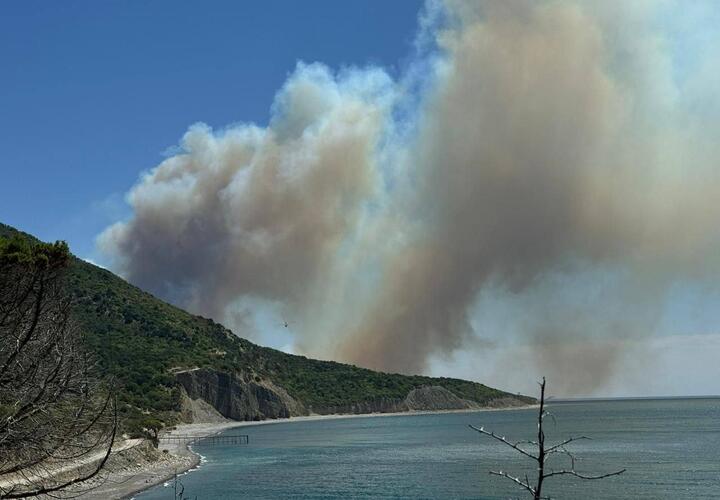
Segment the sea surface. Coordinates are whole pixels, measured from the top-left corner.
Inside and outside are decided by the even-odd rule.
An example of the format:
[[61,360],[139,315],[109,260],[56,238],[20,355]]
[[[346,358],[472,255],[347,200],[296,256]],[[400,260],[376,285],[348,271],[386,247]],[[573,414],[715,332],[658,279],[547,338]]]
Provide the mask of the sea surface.
[[[536,409],[480,412],[368,417],[280,423],[227,430],[227,434],[249,434],[249,445],[214,445],[201,441],[192,447],[205,458],[200,468],[180,477],[187,498],[212,499],[262,498],[271,499],[400,498],[456,498],[491,499],[526,498],[526,493],[508,480],[487,474],[491,469],[533,477],[529,461],[511,449],[468,428],[469,423],[487,428],[511,440],[532,439],[536,430]],[[626,468],[623,475],[589,482],[565,476],[546,479],[544,493],[558,499],[720,499],[720,398],[694,399],[624,400],[552,403],[548,406],[555,418],[546,420],[547,444],[576,434],[592,437],[569,445],[578,458],[576,470],[598,474]],[[144,500],[173,498],[173,484],[153,488],[135,497]],[[567,467],[568,461],[559,456],[548,467],[558,469]]]

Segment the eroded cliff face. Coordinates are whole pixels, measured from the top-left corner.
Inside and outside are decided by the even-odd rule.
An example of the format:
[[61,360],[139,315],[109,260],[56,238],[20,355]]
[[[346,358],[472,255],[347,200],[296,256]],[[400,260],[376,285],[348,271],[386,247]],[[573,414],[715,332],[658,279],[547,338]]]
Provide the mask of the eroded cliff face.
[[523,401],[509,397],[488,401],[482,405],[477,402],[461,398],[441,386],[424,386],[413,389],[403,398],[380,398],[347,405],[331,406],[305,406],[293,398],[282,388],[266,380],[254,378],[247,380],[239,376],[207,369],[195,369],[178,372],[174,375],[183,390],[184,405],[183,418],[187,421],[201,422],[208,418],[215,419],[220,416],[234,420],[251,421],[282,418],[313,414],[358,414],[471,409],[486,407],[506,407],[523,405]]
[[251,421],[281,418],[306,414],[304,407],[287,394],[287,392],[264,380],[253,380],[247,381],[235,375],[207,369],[196,369],[179,372],[174,375],[191,400],[202,400],[208,403],[220,414],[226,418],[243,421]]
[[441,386],[424,386],[411,390],[404,399],[384,398],[361,402],[356,404],[349,405],[309,408],[313,413],[322,414],[352,414],[375,413],[385,413],[419,411],[455,410],[481,408],[478,403],[460,398]]
[[182,385],[180,388],[181,405],[180,412],[180,420],[185,423],[215,423],[226,422],[230,420],[219,413],[212,405],[201,398],[190,398]]
[[405,406],[410,410],[421,411],[452,410],[480,408],[479,404],[475,402],[460,398],[446,389],[440,386],[424,386],[413,390],[408,394],[404,401]]

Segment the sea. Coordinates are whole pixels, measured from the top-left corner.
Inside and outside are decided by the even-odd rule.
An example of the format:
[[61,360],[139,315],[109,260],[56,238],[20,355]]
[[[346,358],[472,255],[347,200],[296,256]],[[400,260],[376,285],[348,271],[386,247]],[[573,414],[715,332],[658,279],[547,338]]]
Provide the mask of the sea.
[[[203,458],[199,468],[177,477],[187,499],[347,499],[358,498],[431,499],[491,499],[528,498],[528,493],[507,479],[489,474],[489,470],[500,471],[523,478],[533,478],[532,462],[500,442],[471,430],[470,425],[481,426],[513,441],[535,439],[537,409],[360,417],[278,423],[226,430],[226,434],[249,434],[249,445],[215,444],[203,440],[192,446]],[[589,474],[602,474],[626,468],[622,475],[596,480],[583,480],[568,476],[555,476],[544,481],[543,494],[559,499],[720,499],[720,398],[655,399],[549,402],[551,414],[545,424],[547,446],[573,436],[588,436],[567,446],[576,458],[575,470]],[[173,481],[136,495],[137,500],[173,499],[175,485]],[[569,456],[556,455],[547,468],[558,470],[569,468]]]

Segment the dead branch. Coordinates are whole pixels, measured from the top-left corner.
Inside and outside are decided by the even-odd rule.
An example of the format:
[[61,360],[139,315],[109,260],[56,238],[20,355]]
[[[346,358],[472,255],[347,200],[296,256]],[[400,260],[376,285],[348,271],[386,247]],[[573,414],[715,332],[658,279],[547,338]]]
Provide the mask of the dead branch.
[[521,441],[513,444],[505,439],[505,437],[497,435],[492,432],[486,431],[483,426],[479,428],[472,425],[469,425],[470,428],[480,433],[491,437],[499,441],[522,454],[536,461],[538,457],[530,453],[519,447],[519,444],[524,442],[527,443],[534,443],[530,441]]
[[588,480],[592,480],[601,479],[609,477],[618,475],[624,473],[627,469],[623,469],[616,471],[600,475],[588,475],[582,474],[572,469],[570,470],[564,470],[552,472],[544,476],[547,478],[558,475],[571,475],[578,478]]
[[[509,479],[530,493],[535,500],[546,499],[550,497],[542,496],[542,491],[544,480],[555,476],[567,475],[586,480],[593,480],[606,478],[624,473],[625,469],[599,475],[591,475],[579,472],[575,468],[576,457],[565,447],[574,441],[591,439],[586,436],[570,437],[559,443],[548,447],[545,444],[545,436],[543,426],[545,417],[549,416],[555,421],[554,415],[545,409],[545,377],[540,384],[540,395],[537,422],[537,441],[528,440],[513,442],[508,441],[504,436],[500,436],[481,427],[470,425],[469,427],[481,434],[491,437],[536,462],[537,466],[537,474],[534,487],[526,475],[524,481],[503,471],[490,471],[490,475],[496,475]],[[557,454],[568,456],[570,463],[570,468],[546,472],[546,463],[548,458]],[[537,453],[535,454],[520,447],[521,444],[529,444],[537,448]]]
[[[111,453],[118,426],[117,408],[110,385],[96,376],[95,363],[82,346],[80,330],[72,319],[72,305],[65,288],[64,276],[70,257],[65,243],[47,244],[31,244],[23,240],[0,239],[0,485],[0,498],[18,498],[60,492],[68,487],[96,476],[102,469]],[[74,461],[93,458],[70,479],[55,479],[53,472]],[[88,472],[87,465],[95,464]]]
[[502,471],[492,471],[492,470],[488,472],[492,475],[495,475],[507,478],[519,485],[525,489],[529,492],[534,495],[536,490],[529,484],[529,479],[528,481],[527,476],[524,482],[518,478],[510,475]]

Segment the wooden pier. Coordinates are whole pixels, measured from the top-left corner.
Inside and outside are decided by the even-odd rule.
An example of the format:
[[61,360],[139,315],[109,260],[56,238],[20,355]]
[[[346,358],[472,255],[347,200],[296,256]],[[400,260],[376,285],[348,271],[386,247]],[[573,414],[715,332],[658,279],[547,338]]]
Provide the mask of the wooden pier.
[[195,435],[185,435],[171,434],[158,437],[160,442],[182,442],[189,443],[203,440],[207,443],[214,445],[245,445],[249,444],[249,435],[231,434]]

